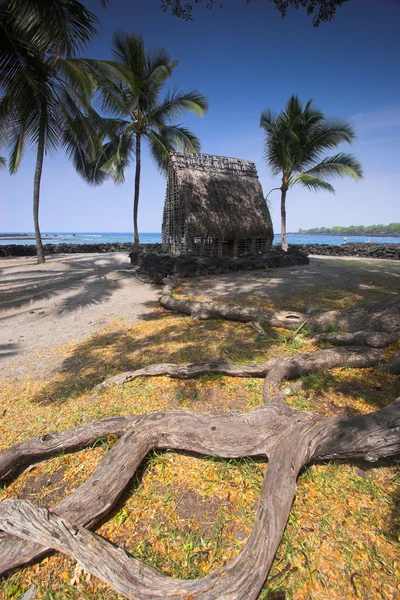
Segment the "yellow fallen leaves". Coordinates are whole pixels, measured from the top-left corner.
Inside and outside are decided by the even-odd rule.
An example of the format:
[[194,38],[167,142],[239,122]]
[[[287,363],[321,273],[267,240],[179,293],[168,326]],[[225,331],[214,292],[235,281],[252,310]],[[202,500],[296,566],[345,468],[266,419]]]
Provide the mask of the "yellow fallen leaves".
[[[116,323],[80,344],[73,344],[59,351],[62,368],[49,378],[26,375],[24,381],[3,383],[0,393],[1,428],[0,447],[49,431],[60,430],[95,419],[116,414],[140,413],[161,408],[187,408],[193,410],[248,410],[261,404],[262,380],[206,376],[190,381],[172,380],[166,377],[137,379],[123,388],[119,386],[95,393],[92,388],[102,380],[117,373],[157,362],[188,362],[214,358],[240,363],[263,362],[268,359],[316,349],[315,343],[300,334],[301,344],[293,342],[291,332],[271,331],[265,340],[243,324],[220,321],[197,322],[156,309],[153,319],[134,324]],[[287,600],[332,600],[362,598],[398,599],[399,577],[399,464],[393,459],[373,468],[363,465],[321,465],[309,467],[299,478],[296,500],[270,575],[272,590],[284,589]],[[137,478],[108,521],[101,526],[99,533],[167,573],[177,577],[199,577],[220,567],[239,552],[251,530],[265,465],[246,461],[240,463],[205,460],[167,452],[150,457],[141,479]],[[369,413],[400,395],[399,378],[372,370],[337,369],[331,372],[304,378],[303,390],[288,399],[288,403],[327,415]],[[0,597],[17,599],[34,583],[38,588],[38,598],[45,600],[118,600],[120,596],[96,579],[80,572],[73,560],[57,555],[15,573],[0,583]],[[0,491],[0,500],[9,497],[25,497],[46,505],[69,493],[87,478],[116,439],[110,439],[105,443],[77,453],[57,457],[39,464]],[[325,302],[333,304],[335,295],[325,288]],[[308,292],[297,299],[304,305]],[[257,303],[261,297],[254,296],[249,302]],[[269,597],[265,590],[259,600]]]

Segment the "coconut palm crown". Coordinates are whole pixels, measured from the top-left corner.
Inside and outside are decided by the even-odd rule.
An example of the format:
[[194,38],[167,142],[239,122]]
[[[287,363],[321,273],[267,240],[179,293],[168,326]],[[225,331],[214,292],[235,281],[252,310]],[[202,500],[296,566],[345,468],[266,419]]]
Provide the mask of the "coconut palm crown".
[[8,146],[10,151],[8,165],[10,173],[14,174],[18,171],[26,146],[30,145],[36,152],[36,164],[33,188],[33,213],[38,262],[44,262],[44,253],[39,224],[39,207],[41,179],[45,153],[56,150],[60,145],[64,146],[68,154],[75,155],[80,137],[89,146],[88,140],[92,131],[86,131],[86,122],[82,109],[86,104],[89,108],[93,90],[92,78],[68,58],[88,43],[96,33],[97,18],[76,0],[4,0],[0,5],[0,147]]
[[164,48],[153,51],[146,50],[143,38],[136,34],[129,34],[119,31],[114,34],[112,45],[113,61],[82,60],[78,63],[85,67],[97,80],[99,87],[101,107],[105,113],[110,114],[115,118],[98,120],[94,115],[94,127],[98,126],[98,130],[101,142],[96,159],[90,164],[82,162],[75,166],[88,181],[94,184],[100,183],[108,176],[113,178],[116,183],[124,182],[125,171],[131,161],[135,160],[135,181],[133,214],[134,244],[139,245],[138,220],[142,143],[143,139],[147,140],[151,154],[160,170],[166,171],[170,151],[198,152],[200,148],[199,140],[190,130],[180,124],[170,123],[187,111],[203,116],[208,108],[207,99],[196,90],[181,91],[176,88],[161,98],[161,92],[179,62],[173,60]]
[[265,159],[273,174],[281,176],[281,184],[279,188],[281,192],[281,248],[286,251],[288,247],[286,235],[286,196],[288,189],[298,183],[313,191],[326,191],[335,193],[334,187],[325,179],[349,176],[358,181],[362,176],[362,167],[353,155],[340,152],[332,156],[324,156],[327,151],[337,148],[343,142],[351,143],[355,138],[355,132],[350,123],[339,118],[326,119],[320,110],[312,106],[312,99],[304,105],[296,95],[292,95],[282,112],[277,115],[268,110],[262,112],[259,125],[266,131],[265,150]]

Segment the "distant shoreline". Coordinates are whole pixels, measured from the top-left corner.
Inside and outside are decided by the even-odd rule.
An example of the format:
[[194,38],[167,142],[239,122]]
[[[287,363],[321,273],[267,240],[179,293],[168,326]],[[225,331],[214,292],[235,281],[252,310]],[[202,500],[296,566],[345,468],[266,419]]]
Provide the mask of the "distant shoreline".
[[[10,233],[1,233],[0,236],[0,240],[5,239],[16,239],[29,240],[36,239],[35,235],[33,234],[24,234],[18,233],[14,234]],[[42,234],[42,239],[52,238],[57,237],[59,237],[59,234]],[[77,234],[72,234],[75,235],[79,235]]]
[[[371,238],[398,237],[398,236],[389,233],[375,234],[376,235],[370,234],[326,233],[289,232],[286,235],[301,236],[307,236],[352,237],[367,237]],[[23,240],[36,240],[35,235],[31,233],[0,233],[0,240],[14,239]],[[62,237],[62,234],[58,233],[54,234],[49,233],[45,233],[41,236],[43,240],[50,238]],[[111,234],[115,232],[84,232],[93,235],[100,235],[103,233]],[[75,233],[68,233],[74,237],[78,237],[85,234],[82,232]],[[149,232],[153,235],[162,235],[158,232]],[[140,232],[139,235],[147,235],[147,232]],[[280,232],[275,232],[273,236],[279,236]],[[124,235],[125,232],[121,233],[116,233],[116,235]]]
[[[292,232],[288,232],[287,235],[304,236],[322,236],[327,237],[325,236],[334,237],[367,237],[371,238],[394,237],[398,237],[395,235],[387,233],[377,234],[369,234],[361,233],[357,234],[351,233],[353,234],[343,233],[320,233]],[[279,235],[278,233],[273,235]]]

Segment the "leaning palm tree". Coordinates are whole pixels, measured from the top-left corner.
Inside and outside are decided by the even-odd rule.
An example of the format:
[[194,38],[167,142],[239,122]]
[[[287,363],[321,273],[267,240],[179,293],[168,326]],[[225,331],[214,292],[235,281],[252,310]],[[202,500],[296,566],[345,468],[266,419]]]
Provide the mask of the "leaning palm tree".
[[340,119],[327,120],[321,111],[313,107],[310,99],[304,107],[297,95],[292,95],[282,112],[276,115],[268,109],[261,114],[260,125],[266,132],[265,151],[265,158],[274,175],[281,175],[281,186],[273,189],[281,189],[281,246],[285,252],[288,248],[286,233],[286,196],[288,189],[296,184],[300,184],[313,191],[324,191],[335,192],[334,187],[325,179],[332,177],[342,177],[349,176],[358,181],[362,176],[362,168],[353,155],[340,152],[333,156],[323,157],[326,151],[336,148],[343,142],[351,143],[355,138],[354,128],[347,122]]
[[25,146],[29,144],[36,149],[36,164],[33,195],[33,213],[38,262],[44,262],[44,253],[39,224],[39,207],[41,178],[45,152],[55,150],[62,143],[69,153],[73,153],[75,144],[81,137],[85,139],[86,147],[90,128],[84,129],[86,123],[80,112],[81,107],[90,104],[93,87],[91,77],[67,58],[86,45],[96,33],[97,18],[76,0],[3,0],[0,5],[1,36],[0,47],[0,145],[10,146],[9,169],[11,174],[15,174],[20,166]]
[[160,96],[163,88],[178,63],[172,60],[164,48],[153,51],[146,51],[143,39],[140,35],[118,32],[114,35],[112,43],[113,61],[99,61],[89,60],[77,61],[97,78],[101,95],[101,105],[103,110],[113,115],[114,119],[95,120],[99,125],[98,129],[103,141],[96,160],[90,165],[76,165],[77,169],[92,183],[99,183],[107,176],[111,176],[117,184],[123,182],[125,170],[133,158],[135,162],[135,174],[133,216],[134,244],[139,246],[138,215],[140,184],[142,141],[147,140],[152,155],[159,169],[164,172],[167,168],[169,152],[177,149],[187,152],[198,152],[200,148],[199,140],[189,129],[177,124],[171,124],[171,120],[177,119],[185,111],[190,111],[200,116],[204,115],[208,107],[207,99],[196,90],[182,92],[175,88],[161,100]]

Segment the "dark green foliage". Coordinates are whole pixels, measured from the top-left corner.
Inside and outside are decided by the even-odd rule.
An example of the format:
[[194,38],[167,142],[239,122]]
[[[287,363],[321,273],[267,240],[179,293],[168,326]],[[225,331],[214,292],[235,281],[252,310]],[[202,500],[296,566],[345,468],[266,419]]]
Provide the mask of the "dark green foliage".
[[[350,1],[348,0],[268,0],[268,2],[273,3],[275,7],[281,14],[283,18],[286,16],[288,8],[305,8],[308,16],[312,16],[313,20],[313,24],[316,28],[323,22],[330,21],[334,16],[337,8]],[[193,8],[195,4],[200,4],[204,0],[193,0],[189,3],[184,0],[162,0],[161,5],[164,12],[171,9],[173,15],[186,20],[193,20],[192,15]],[[215,6],[223,7],[223,4],[218,0],[205,0],[205,5],[209,10]],[[245,0],[247,4],[253,0]]]
[[331,228],[323,227],[318,227],[305,230],[299,228],[299,233],[306,234],[344,235],[355,236],[391,236],[395,237],[400,236],[400,223],[391,223],[387,225],[375,225],[365,226],[361,225],[357,226],[335,226]]
[[313,191],[325,191],[334,192],[334,187],[325,179],[349,176],[358,181],[362,176],[362,168],[353,155],[340,152],[332,156],[323,156],[327,151],[335,149],[343,142],[351,143],[355,138],[355,133],[351,124],[341,119],[326,119],[323,112],[313,106],[311,99],[304,105],[296,95],[292,95],[284,109],[277,115],[268,109],[261,113],[260,125],[266,132],[265,151],[265,159],[273,174],[281,176],[281,187],[276,189],[281,189],[281,220],[282,248],[287,250],[286,229],[286,192],[294,185],[299,184]]
[[136,164],[135,192],[134,203],[134,219],[135,243],[139,243],[137,220],[139,196],[141,152],[142,138],[147,141],[152,155],[159,169],[165,172],[167,168],[169,152],[178,149],[185,152],[197,152],[200,148],[199,140],[193,133],[182,125],[170,123],[187,111],[203,116],[208,108],[207,98],[195,89],[183,92],[176,88],[160,98],[162,91],[178,63],[172,59],[166,49],[146,50],[143,38],[139,35],[118,32],[114,35],[112,45],[113,61],[82,60],[77,62],[96,80],[100,96],[100,105],[102,110],[112,114],[114,118],[108,119],[99,119],[95,113],[91,123],[98,134],[98,142],[95,157],[89,163],[80,160],[80,156],[74,156],[74,163],[78,171],[92,184],[102,183],[106,177],[110,177],[117,183],[124,182],[125,170],[133,159]]
[[0,4],[0,146],[8,146],[10,152],[8,163],[10,173],[15,174],[19,168],[26,145],[31,145],[37,153],[34,187],[34,221],[39,263],[44,261],[43,249],[38,221],[41,173],[45,153],[56,150],[60,145],[64,145],[70,155],[74,144],[84,138],[86,149],[93,132],[86,124],[81,111],[83,107],[89,106],[94,87],[91,77],[69,58],[91,41],[96,32],[97,18],[76,0],[4,0]]
[[269,110],[263,111],[260,121],[260,126],[266,131],[265,152],[265,159],[274,175],[282,174],[282,188],[287,189],[298,183],[314,191],[322,190],[334,192],[333,186],[324,179],[329,178],[350,176],[356,180],[362,178],[362,170],[360,165],[352,155],[340,152],[333,156],[323,157],[325,152],[335,148],[344,142],[351,143],[355,137],[355,133],[351,124],[339,118],[328,120],[320,110],[313,107],[310,99],[304,106],[296,95],[292,95],[283,111],[276,115]]

